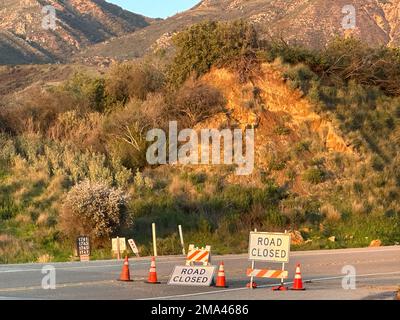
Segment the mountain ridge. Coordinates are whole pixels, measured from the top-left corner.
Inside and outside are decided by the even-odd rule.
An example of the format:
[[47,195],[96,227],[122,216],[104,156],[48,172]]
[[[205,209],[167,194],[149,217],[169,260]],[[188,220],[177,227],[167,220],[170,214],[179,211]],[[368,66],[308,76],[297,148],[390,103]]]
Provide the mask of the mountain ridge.
[[[96,43],[105,41],[111,38],[134,32],[151,24],[155,20],[125,10],[103,0],[20,0],[16,1],[2,0],[0,4],[0,64],[37,63],[62,62],[85,47]],[[48,5],[54,6],[56,14],[56,28],[52,30],[46,30],[42,28],[42,22],[46,14],[42,9]]]
[[281,38],[290,44],[300,44],[314,48],[324,47],[333,38],[337,36],[356,36],[370,45],[381,45],[398,46],[400,42],[400,25],[399,21],[400,5],[400,0],[383,1],[379,0],[358,0],[352,1],[356,11],[356,24],[355,29],[342,29],[342,22],[347,14],[342,12],[344,7],[349,4],[347,0],[330,1],[326,0],[273,0],[269,1],[259,0],[204,0],[192,8],[167,19],[151,25],[134,34],[130,34],[88,48],[77,56],[82,57],[89,57],[95,55],[113,57],[120,60],[141,57],[147,53],[162,49],[171,44],[171,35],[193,24],[208,20],[229,20],[244,19],[250,21],[256,25],[261,36],[265,38],[276,37]]

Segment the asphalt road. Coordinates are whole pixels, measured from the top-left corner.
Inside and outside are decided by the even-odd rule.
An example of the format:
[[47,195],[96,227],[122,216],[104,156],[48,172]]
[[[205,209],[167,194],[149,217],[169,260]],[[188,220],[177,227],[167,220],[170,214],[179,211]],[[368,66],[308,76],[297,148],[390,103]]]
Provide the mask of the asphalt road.
[[[291,252],[290,263],[286,266],[290,276],[286,283],[290,286],[293,280],[296,264],[300,263],[304,283],[306,291],[272,292],[271,287],[277,284],[277,280],[267,279],[257,279],[258,288],[253,290],[244,288],[249,279],[245,275],[247,269],[250,265],[246,255],[212,256],[213,264],[217,265],[220,261],[224,261],[228,288],[167,286],[168,279],[175,265],[183,265],[185,258],[176,256],[157,257],[157,275],[162,284],[150,285],[145,283],[150,265],[150,258],[130,258],[130,269],[133,282],[117,282],[122,266],[122,261],[103,261],[60,263],[52,263],[56,271],[56,289],[43,289],[41,284],[45,274],[42,274],[42,264],[0,265],[0,299],[96,299],[164,299],[181,300],[186,299],[201,300],[272,299],[321,299],[325,300],[336,299],[394,299],[400,284],[400,246],[389,247],[295,252]],[[342,286],[343,277],[342,268],[349,265],[354,266],[356,273],[356,289],[345,290]],[[275,266],[257,263],[255,267],[266,268]]]

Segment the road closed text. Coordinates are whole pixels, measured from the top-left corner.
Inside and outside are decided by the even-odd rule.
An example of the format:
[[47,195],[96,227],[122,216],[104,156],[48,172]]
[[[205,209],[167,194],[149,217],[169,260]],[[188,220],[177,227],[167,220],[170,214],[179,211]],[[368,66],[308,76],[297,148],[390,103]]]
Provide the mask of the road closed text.
[[205,269],[199,269],[185,268],[181,270],[181,275],[177,275],[173,277],[172,281],[175,283],[179,282],[182,283],[182,282],[189,283],[205,283],[208,281],[208,277],[203,275],[207,274]]
[[216,267],[203,267],[181,266],[176,266],[174,271],[171,276],[168,284],[173,285],[206,286],[210,286],[214,273]]
[[287,257],[287,251],[281,250],[277,250],[269,249],[271,250],[265,249],[260,249],[254,248],[252,251],[252,257],[261,257],[275,259],[282,259]]
[[250,235],[249,258],[251,260],[265,261],[274,262],[285,262],[285,263],[289,261],[290,243],[290,236],[287,234],[265,233],[259,233],[251,232]]

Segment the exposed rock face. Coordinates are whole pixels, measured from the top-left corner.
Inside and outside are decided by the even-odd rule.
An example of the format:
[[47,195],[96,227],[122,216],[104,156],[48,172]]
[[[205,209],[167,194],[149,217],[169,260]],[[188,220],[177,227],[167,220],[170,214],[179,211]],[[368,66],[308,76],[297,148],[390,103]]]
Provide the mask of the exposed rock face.
[[[320,157],[329,158],[331,154],[341,154],[354,160],[358,156],[346,142],[336,124],[329,119],[324,119],[313,110],[313,105],[297,90],[292,89],[283,79],[284,67],[277,62],[270,64],[266,63],[261,66],[262,72],[250,82],[240,83],[238,77],[232,72],[226,69],[213,68],[210,72],[203,76],[200,81],[219,89],[227,101],[226,110],[207,119],[198,124],[194,129],[198,130],[203,129],[239,128],[243,130],[249,128],[255,128],[255,165],[254,176],[238,177],[232,173],[226,180],[232,183],[245,182],[250,185],[257,185],[258,181],[255,177],[257,170],[267,172],[281,185],[287,184],[287,175],[291,168],[295,168],[297,173],[296,178],[290,188],[298,194],[309,194],[309,187],[302,178],[303,165],[294,158],[286,161],[284,169],[276,170],[270,170],[271,160],[285,158],[285,155],[290,154],[294,147],[306,139],[313,141],[318,144],[317,151],[308,150],[305,156],[311,158]],[[278,129],[283,126],[287,133],[281,134]],[[257,90],[260,99],[255,99],[254,94]]]
[[[104,41],[110,38],[123,35],[147,26],[152,20],[129,12],[101,0],[10,0],[0,0],[0,64],[13,64],[35,62],[49,62],[66,59],[86,46]],[[55,29],[49,29],[43,28],[43,23],[50,12],[43,9],[50,4],[55,10]]]
[[[260,126],[260,132],[265,128],[273,127],[273,122],[274,114],[280,116],[284,113],[291,117],[291,121],[287,124],[296,132],[299,127],[305,125],[309,128],[310,133],[314,133],[318,135],[324,143],[328,151],[333,151],[343,153],[352,153],[352,151],[330,121],[321,118],[313,109],[309,101],[301,97],[301,93],[290,88],[282,79],[282,70],[277,66],[269,64],[262,65],[263,75],[254,81],[254,85],[261,90],[260,95],[265,103],[265,112],[258,112],[245,106],[246,102],[251,100],[253,89],[253,84],[249,83],[242,85],[237,85],[237,80],[233,74],[224,69],[214,71],[204,77],[205,81],[219,88],[225,95],[227,99],[231,117],[243,128]],[[269,132],[264,135],[260,133],[260,142],[273,133]]]

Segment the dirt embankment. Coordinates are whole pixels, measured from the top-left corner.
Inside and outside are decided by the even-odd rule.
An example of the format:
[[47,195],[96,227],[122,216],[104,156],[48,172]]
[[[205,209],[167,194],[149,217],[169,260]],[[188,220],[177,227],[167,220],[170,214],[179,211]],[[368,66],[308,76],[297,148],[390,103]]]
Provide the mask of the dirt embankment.
[[[255,128],[255,167],[262,171],[269,171],[278,183],[286,183],[289,168],[296,168],[299,173],[293,184],[293,188],[300,193],[307,193],[301,178],[301,172],[305,169],[296,158],[289,159],[289,155],[295,146],[305,141],[311,141],[320,146],[320,151],[310,151],[301,155],[301,160],[339,153],[351,156],[354,154],[350,146],[342,136],[334,123],[328,119],[323,118],[313,110],[312,104],[297,90],[292,89],[283,79],[283,67],[278,64],[263,64],[261,74],[250,82],[241,84],[233,72],[225,69],[213,69],[200,80],[221,90],[227,101],[227,109],[225,113],[218,114],[199,124],[196,129],[207,128],[219,129],[228,127]],[[285,162],[285,168],[281,170],[270,170],[271,163],[277,159]],[[241,178],[240,182],[257,183],[253,176],[248,177],[232,177],[233,181]]]

